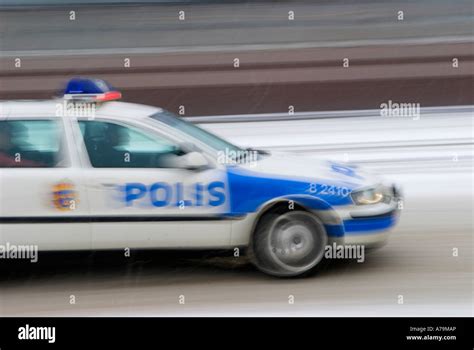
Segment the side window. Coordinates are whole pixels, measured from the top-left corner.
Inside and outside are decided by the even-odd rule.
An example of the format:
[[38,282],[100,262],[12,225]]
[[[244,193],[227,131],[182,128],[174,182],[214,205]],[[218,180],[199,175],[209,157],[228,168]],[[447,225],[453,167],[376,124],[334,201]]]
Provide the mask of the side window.
[[0,122],[0,168],[43,168],[62,167],[67,165],[65,154],[61,148],[62,142],[62,129],[58,122],[51,120],[12,120],[6,121],[4,120]]
[[79,124],[89,157],[92,166],[96,168],[154,168],[165,167],[165,158],[171,155],[180,155],[179,147],[173,144],[169,141],[156,135],[147,133],[139,129],[129,126],[124,126],[108,122],[100,121],[79,121]]

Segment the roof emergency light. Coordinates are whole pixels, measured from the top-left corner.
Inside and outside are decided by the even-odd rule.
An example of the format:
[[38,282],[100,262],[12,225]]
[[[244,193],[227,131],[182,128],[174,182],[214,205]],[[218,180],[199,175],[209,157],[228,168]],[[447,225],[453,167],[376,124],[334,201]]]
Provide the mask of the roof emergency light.
[[109,84],[103,80],[97,79],[77,78],[73,78],[68,83],[64,93],[64,99],[91,102],[103,102],[121,99],[121,93],[117,91]]

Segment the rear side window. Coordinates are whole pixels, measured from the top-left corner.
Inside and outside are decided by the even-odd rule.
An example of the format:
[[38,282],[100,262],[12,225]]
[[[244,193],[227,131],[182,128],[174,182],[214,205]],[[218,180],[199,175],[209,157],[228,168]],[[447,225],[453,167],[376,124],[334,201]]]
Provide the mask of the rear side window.
[[12,120],[10,121],[0,121],[0,168],[49,168],[66,166],[66,161],[61,148],[62,142],[61,128],[57,121],[49,120]]

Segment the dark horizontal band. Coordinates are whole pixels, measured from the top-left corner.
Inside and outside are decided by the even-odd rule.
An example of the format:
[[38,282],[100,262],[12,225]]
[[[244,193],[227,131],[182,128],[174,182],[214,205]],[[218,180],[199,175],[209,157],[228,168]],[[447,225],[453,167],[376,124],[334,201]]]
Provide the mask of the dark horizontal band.
[[244,219],[245,215],[241,215],[237,216],[233,215],[212,215],[190,216],[175,215],[173,216],[69,216],[27,217],[0,217],[0,224],[38,224],[61,223],[111,223],[118,222],[116,223],[125,222],[160,222],[183,221],[211,221],[234,220]]

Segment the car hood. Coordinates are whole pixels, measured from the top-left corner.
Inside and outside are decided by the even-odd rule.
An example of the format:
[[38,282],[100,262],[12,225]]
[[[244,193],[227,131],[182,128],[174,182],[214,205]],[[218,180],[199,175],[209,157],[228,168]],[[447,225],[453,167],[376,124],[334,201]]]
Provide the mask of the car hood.
[[376,184],[382,181],[379,177],[371,174],[355,164],[335,162],[330,160],[314,158],[283,153],[273,153],[261,155],[254,161],[248,161],[243,164],[239,164],[239,168],[247,170],[262,177],[277,178],[283,178],[308,182],[322,183],[347,186],[353,189]]

